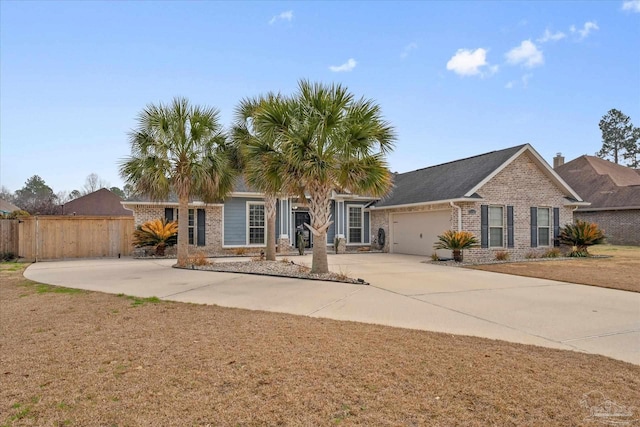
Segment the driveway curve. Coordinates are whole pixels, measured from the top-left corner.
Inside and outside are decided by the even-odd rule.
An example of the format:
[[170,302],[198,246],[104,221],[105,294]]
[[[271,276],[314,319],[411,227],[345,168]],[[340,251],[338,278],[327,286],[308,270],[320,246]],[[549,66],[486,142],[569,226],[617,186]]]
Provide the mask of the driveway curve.
[[[24,277],[43,283],[88,290],[145,297],[155,296],[166,300],[287,313],[482,337],[604,355],[640,365],[640,294],[630,292],[423,263],[421,257],[390,254],[344,254],[329,256],[330,270],[369,281],[369,286],[241,274],[173,269],[174,260],[96,259],[34,263],[26,269]],[[294,262],[311,264],[310,255],[294,258]],[[234,261],[238,259],[226,258],[215,262]]]

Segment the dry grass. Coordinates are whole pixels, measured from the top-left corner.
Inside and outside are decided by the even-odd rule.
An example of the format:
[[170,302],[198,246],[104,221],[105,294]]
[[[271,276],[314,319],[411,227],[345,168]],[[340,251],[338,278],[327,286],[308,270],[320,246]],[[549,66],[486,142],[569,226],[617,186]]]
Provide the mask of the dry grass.
[[592,255],[603,255],[610,256],[610,258],[578,258],[566,260],[482,265],[470,266],[470,268],[488,271],[554,280],[631,291],[640,292],[640,281],[638,272],[640,272],[640,247],[600,245],[588,249]]
[[22,276],[22,267],[4,267],[0,279],[0,378],[0,425],[140,426],[157,425],[205,426],[210,425],[416,425],[584,425],[590,412],[579,404],[583,394],[596,391],[621,405],[636,405],[640,383],[640,367],[603,357],[481,339],[281,314],[160,301],[57,288],[26,281]]

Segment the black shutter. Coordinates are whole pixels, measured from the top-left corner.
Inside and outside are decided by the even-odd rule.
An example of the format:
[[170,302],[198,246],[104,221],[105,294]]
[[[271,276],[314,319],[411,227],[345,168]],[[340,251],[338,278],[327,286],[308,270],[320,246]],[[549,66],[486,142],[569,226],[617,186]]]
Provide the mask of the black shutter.
[[489,226],[488,209],[488,205],[481,205],[481,248],[489,248]]
[[531,207],[531,247],[535,247],[534,248],[538,246],[537,241],[537,207]]
[[553,209],[553,224],[554,246],[559,248],[560,244],[559,239],[560,229],[559,210],[560,209],[556,207],[554,208]]
[[197,209],[197,246],[205,246],[205,209]]
[[514,246],[514,211],[513,206],[507,206],[507,247],[509,248],[513,248]]
[[165,208],[164,213],[165,218],[167,222],[172,222],[173,220],[173,208]]

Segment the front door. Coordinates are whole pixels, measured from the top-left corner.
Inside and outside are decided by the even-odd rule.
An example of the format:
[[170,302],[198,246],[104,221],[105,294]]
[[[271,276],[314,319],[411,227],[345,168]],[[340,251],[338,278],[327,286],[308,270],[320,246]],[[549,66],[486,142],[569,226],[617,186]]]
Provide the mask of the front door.
[[306,223],[310,225],[310,216],[308,212],[302,211],[298,211],[294,213],[295,236],[296,240],[294,242],[294,246],[297,247],[297,236],[299,232],[302,232],[306,242],[305,248],[311,248],[312,244],[312,235],[310,231],[304,224]]

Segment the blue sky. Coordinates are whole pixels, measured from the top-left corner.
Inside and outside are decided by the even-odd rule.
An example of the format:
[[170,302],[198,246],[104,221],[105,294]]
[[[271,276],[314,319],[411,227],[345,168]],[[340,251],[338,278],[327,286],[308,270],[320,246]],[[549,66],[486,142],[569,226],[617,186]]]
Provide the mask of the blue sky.
[[188,97],[192,103],[218,107],[225,127],[232,122],[234,108],[241,98],[271,91],[292,93],[299,79],[344,83],[355,95],[375,99],[397,131],[398,141],[389,161],[392,170],[402,172],[529,142],[549,163],[556,152],[562,152],[568,160],[598,151],[602,143],[597,121],[611,108],[621,109],[640,127],[640,1],[538,2],[162,2],[20,2],[0,1],[0,184],[15,192],[31,176],[38,173],[56,192],[81,188],[87,175],[94,172],[112,185],[121,186],[117,162],[129,154],[128,132],[136,126],[135,116],[149,103],[167,102],[177,95]]

